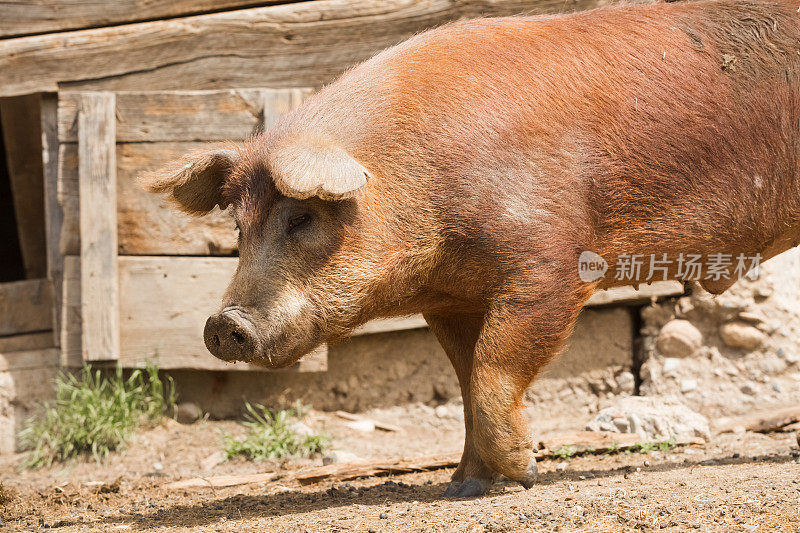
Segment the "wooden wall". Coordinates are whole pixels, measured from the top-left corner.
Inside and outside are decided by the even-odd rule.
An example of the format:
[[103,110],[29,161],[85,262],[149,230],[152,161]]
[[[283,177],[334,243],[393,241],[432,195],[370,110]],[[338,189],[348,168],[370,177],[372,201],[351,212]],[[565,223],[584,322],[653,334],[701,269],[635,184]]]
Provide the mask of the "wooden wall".
[[248,87],[318,87],[333,80],[345,69],[420,31],[462,18],[573,11],[604,5],[609,0],[434,0],[422,2],[410,0],[318,0],[100,28],[0,40],[0,96],[53,91],[61,87],[89,90],[118,90],[205,89]]

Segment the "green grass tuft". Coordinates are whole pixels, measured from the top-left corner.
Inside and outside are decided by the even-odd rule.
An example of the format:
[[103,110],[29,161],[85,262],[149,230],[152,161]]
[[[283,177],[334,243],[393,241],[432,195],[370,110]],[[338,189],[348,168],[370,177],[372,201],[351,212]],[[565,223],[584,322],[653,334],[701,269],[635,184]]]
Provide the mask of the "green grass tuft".
[[574,449],[570,446],[566,445],[567,446],[562,446],[552,452],[552,455],[558,458],[563,459],[567,459],[573,457],[576,453]]
[[40,416],[29,421],[19,435],[22,446],[30,451],[22,465],[31,469],[50,465],[55,461],[64,461],[82,454],[88,454],[99,460],[125,444],[141,424],[154,423],[174,407],[175,393],[171,378],[160,379],[156,365],[148,365],[144,370],[135,369],[126,380],[119,367],[113,374],[104,377],[100,371],[86,366],[78,376],[62,373],[55,380],[55,402],[44,404]]
[[241,456],[254,461],[294,456],[309,456],[315,453],[324,451],[330,440],[327,435],[300,435],[291,427],[302,415],[302,410],[298,403],[296,409],[272,411],[261,405],[255,405],[245,402],[246,411],[245,420],[242,424],[248,430],[243,438],[238,438],[230,434],[222,435],[224,450],[228,459]]

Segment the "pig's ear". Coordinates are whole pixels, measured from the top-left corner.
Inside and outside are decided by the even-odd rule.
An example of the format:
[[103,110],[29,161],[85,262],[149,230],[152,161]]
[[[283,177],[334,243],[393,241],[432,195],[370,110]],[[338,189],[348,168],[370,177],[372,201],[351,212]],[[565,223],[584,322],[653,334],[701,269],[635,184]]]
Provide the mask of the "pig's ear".
[[238,151],[230,149],[216,149],[190,153],[182,159],[168,165],[157,171],[143,174],[139,179],[141,186],[150,192],[166,194],[181,210],[198,215],[206,214],[218,205],[224,210],[228,205],[222,195],[222,186],[239,157]]
[[276,186],[280,192],[287,196],[299,199],[304,199],[315,196],[328,200],[339,200],[352,198],[361,187],[365,185],[370,176],[368,171],[346,151],[338,147],[312,144],[294,144],[277,149],[269,155],[271,173]]

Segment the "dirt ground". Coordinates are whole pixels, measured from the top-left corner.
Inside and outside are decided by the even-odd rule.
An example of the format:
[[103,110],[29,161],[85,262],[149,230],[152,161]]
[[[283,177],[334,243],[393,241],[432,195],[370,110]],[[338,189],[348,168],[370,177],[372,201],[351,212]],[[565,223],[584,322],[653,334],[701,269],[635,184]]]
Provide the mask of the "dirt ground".
[[[453,469],[347,482],[324,482],[303,487],[291,479],[293,471],[321,464],[321,458],[259,463],[220,460],[220,433],[241,431],[235,422],[202,421],[187,426],[171,421],[141,433],[124,453],[117,453],[101,464],[84,460],[31,472],[16,469],[20,456],[3,458],[0,464],[2,530],[116,531],[135,530],[216,531],[575,531],[687,530],[720,531],[800,531],[800,454],[794,433],[717,435],[706,446],[640,454],[576,457],[564,462],[549,460],[541,462],[539,483],[527,492],[514,483],[497,483],[488,496],[460,501],[441,497]],[[333,436],[333,447],[365,459],[451,452],[460,448],[463,432],[457,404],[435,410],[420,404],[368,412],[364,416],[402,426],[403,432],[357,432],[333,414],[311,412],[304,422]],[[187,477],[264,472],[275,471],[280,476],[271,482],[219,489],[166,490],[166,483]],[[582,428],[579,421],[563,417],[539,424],[539,435]]]

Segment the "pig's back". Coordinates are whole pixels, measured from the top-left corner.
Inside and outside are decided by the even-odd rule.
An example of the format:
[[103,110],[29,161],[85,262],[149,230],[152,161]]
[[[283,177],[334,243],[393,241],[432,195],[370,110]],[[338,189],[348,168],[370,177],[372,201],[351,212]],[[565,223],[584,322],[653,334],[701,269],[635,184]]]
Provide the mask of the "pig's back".
[[608,253],[669,252],[673,246],[720,250],[772,240],[798,214],[798,133],[800,129],[800,97],[798,93],[800,27],[796,2],[721,1],[602,9],[568,16],[483,19],[458,23],[420,35],[381,54],[344,75],[287,122],[285,132],[294,126],[326,133],[346,147],[380,178],[371,186],[386,189],[413,186],[438,202],[450,225],[472,225],[476,213],[497,212],[502,230],[524,232],[534,238],[543,230]]

